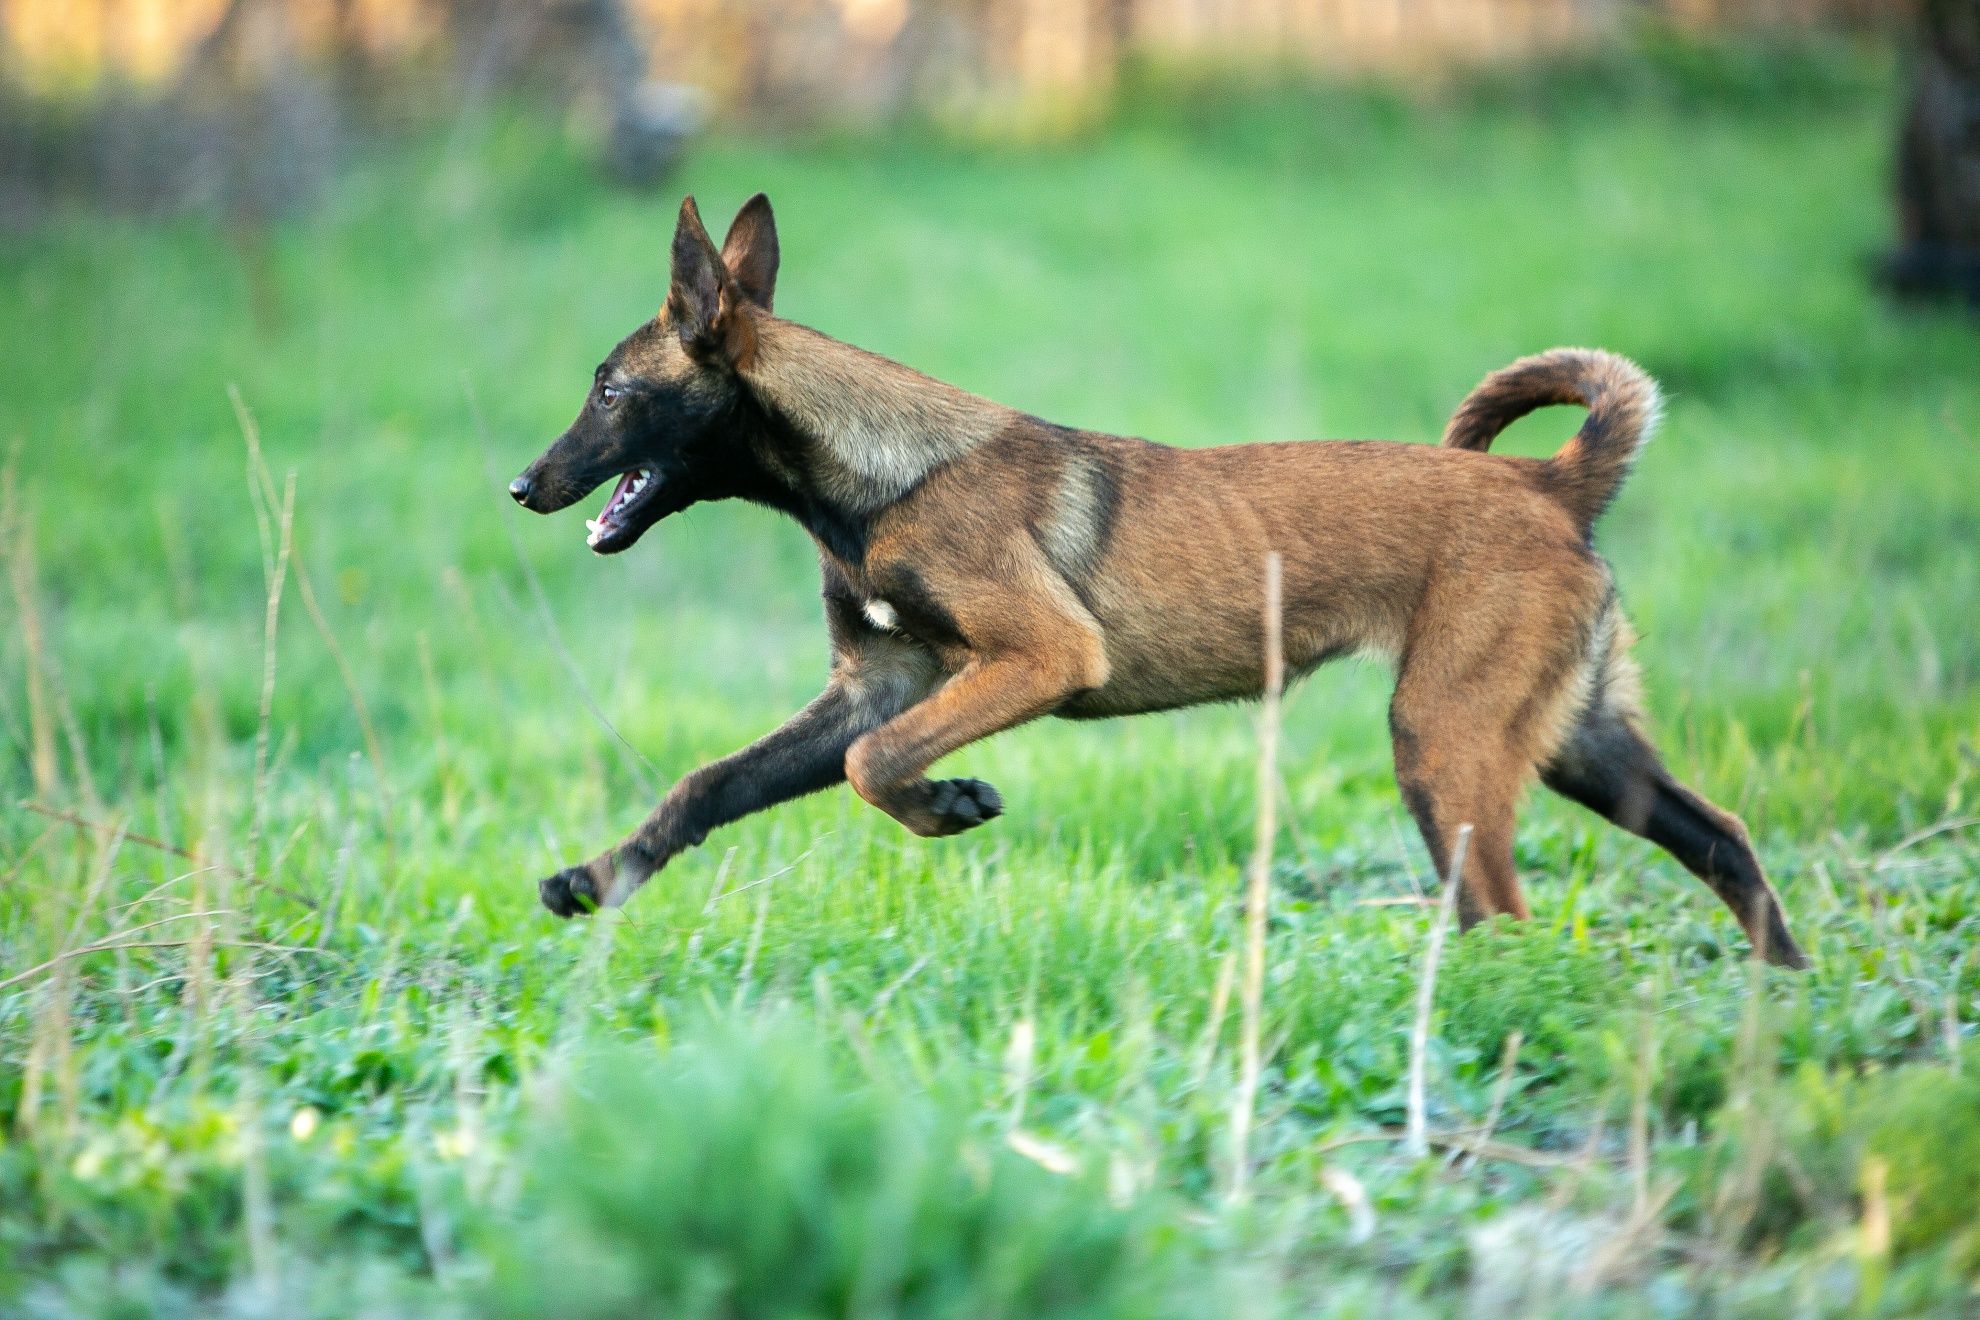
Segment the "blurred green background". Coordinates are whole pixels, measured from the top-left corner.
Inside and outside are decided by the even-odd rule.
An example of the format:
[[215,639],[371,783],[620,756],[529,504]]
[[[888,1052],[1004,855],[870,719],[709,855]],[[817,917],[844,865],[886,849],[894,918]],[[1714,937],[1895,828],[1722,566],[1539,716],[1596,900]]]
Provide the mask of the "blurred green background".
[[[87,61],[15,60],[18,143],[0,273],[7,611],[0,661],[0,1306],[27,1314],[1110,1315],[1961,1314],[1980,1248],[1952,1150],[1980,1150],[1980,1101],[1957,1059],[1980,1014],[1973,786],[1980,739],[1980,331],[1956,305],[1891,301],[1877,263],[1899,240],[1890,174],[1910,69],[1894,22],[1854,15],[1639,14],[1559,31],[1529,14],[1462,57],[1421,33],[1387,46],[1164,51],[954,56],[964,83],[896,49],[934,20],[911,6],[882,44],[897,94],[796,96],[773,54],[670,101],[668,160],[630,181],[624,123],[693,72],[681,42],[585,91],[565,42],[480,85],[434,53],[323,64],[303,5],[279,60],[224,49],[235,98],[141,64],[107,92]],[[1713,898],[1665,857],[1552,800],[1530,804],[1519,847],[1538,919],[1450,945],[1431,1017],[1431,1124],[1453,1140],[1491,1121],[1494,1156],[1408,1158],[1395,1141],[1432,878],[1394,793],[1378,664],[1328,669],[1289,699],[1250,1197],[1225,1196],[1238,1055],[1239,880],[1255,813],[1255,713],[1222,707],[1107,725],[1030,727],[956,756],[1011,804],[991,829],[926,843],[837,791],[743,822],[672,865],[622,915],[559,926],[536,908],[535,879],[620,837],[675,777],[769,728],[818,688],[827,666],[811,548],[796,527],[749,507],[696,508],[620,559],[586,554],[580,515],[529,518],[501,490],[575,412],[597,359],[659,306],[674,206],[692,191],[713,223],[761,188],[779,211],[782,314],[1052,420],[1188,445],[1326,435],[1426,441],[1483,372],[1553,343],[1595,343],[1635,357],[1666,386],[1670,417],[1597,533],[1640,631],[1654,723],[1676,769],[1749,822],[1816,970],[1762,976]],[[113,174],[118,116],[169,104],[186,119],[183,189]],[[318,77],[330,124],[281,136],[281,68]],[[1507,448],[1550,453],[1577,421],[1555,410],[1515,427]],[[892,7],[843,5],[843,30],[879,34]],[[694,6],[658,6],[638,31],[672,32]]]

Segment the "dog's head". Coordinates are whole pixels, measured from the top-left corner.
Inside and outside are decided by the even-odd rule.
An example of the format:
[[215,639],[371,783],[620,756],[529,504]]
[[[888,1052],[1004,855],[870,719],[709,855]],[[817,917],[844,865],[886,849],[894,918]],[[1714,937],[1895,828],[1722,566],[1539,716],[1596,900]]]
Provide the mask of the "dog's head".
[[616,476],[614,492],[597,518],[588,522],[588,544],[600,555],[627,550],[653,523],[700,500],[725,494],[725,475],[734,464],[732,432],[744,397],[739,376],[756,349],[757,318],[770,313],[778,264],[778,243],[769,200],[760,193],[740,209],[719,252],[708,236],[691,196],[684,201],[673,241],[671,286],[660,314],[625,338],[597,368],[589,394],[575,422],[508,487],[518,504],[541,514],[564,509]]

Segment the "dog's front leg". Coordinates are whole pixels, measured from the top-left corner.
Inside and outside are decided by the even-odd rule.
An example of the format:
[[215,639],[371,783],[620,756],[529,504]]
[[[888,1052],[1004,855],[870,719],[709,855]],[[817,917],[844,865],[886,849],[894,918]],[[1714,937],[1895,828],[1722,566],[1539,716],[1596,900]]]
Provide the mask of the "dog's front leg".
[[564,917],[622,903],[676,854],[701,842],[709,831],[759,810],[843,782],[848,749],[858,738],[896,714],[927,690],[928,675],[907,665],[887,671],[849,667],[837,674],[826,690],[784,725],[744,749],[692,772],[678,782],[644,824],[616,848],[540,882],[541,901],[551,912]]
[[1050,712],[1075,693],[1101,684],[1106,673],[1096,638],[1075,637],[1071,645],[1010,652],[968,663],[932,695],[854,742],[846,758],[846,777],[861,797],[921,836],[942,836],[964,831],[999,815],[1004,804],[994,788],[977,779],[928,780],[928,766],[959,747]]

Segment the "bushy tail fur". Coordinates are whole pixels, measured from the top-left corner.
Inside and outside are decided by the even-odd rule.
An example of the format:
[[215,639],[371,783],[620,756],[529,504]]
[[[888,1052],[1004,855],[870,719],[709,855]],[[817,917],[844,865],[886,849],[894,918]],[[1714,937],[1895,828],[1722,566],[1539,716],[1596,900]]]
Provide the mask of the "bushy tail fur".
[[1542,406],[1572,403],[1584,405],[1589,412],[1581,428],[1547,464],[1550,484],[1557,496],[1588,528],[1607,506],[1660,415],[1659,393],[1653,380],[1630,360],[1604,350],[1557,348],[1519,360],[1487,376],[1462,402],[1446,427],[1443,445],[1484,452],[1508,424]]

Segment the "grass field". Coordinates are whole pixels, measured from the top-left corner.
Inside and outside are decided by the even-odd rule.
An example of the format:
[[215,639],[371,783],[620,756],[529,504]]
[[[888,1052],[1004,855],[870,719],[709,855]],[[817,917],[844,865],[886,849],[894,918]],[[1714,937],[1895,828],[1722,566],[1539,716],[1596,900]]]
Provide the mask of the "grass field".
[[[1256,713],[1239,707],[1010,733],[949,763],[1000,786],[1010,809],[987,830],[922,842],[840,790],[748,820],[676,862],[619,915],[562,925],[537,908],[534,880],[619,838],[678,775],[771,727],[822,683],[826,658],[809,545],[797,528],[748,507],[694,509],[618,560],[586,554],[580,515],[528,517],[500,489],[569,420],[599,356],[659,304],[674,199],[608,191],[559,136],[500,115],[353,164],[327,210],[251,241],[210,222],[65,217],[0,249],[8,623],[0,638],[0,1313],[29,1315],[1102,1316],[1961,1315],[1980,1304],[1980,1054],[1957,1055],[1980,1021],[1980,628],[1980,331],[1950,313],[1893,310],[1871,290],[1897,81],[1878,56],[1678,51],[1495,79],[1425,100],[1374,90],[1141,92],[1103,131],[1031,147],[895,137],[706,143],[680,181],[714,217],[764,187],[782,220],[781,313],[1051,419],[1185,444],[1325,434],[1428,440],[1482,372],[1552,343],[1594,342],[1635,356],[1668,387],[1670,418],[1599,531],[1643,640],[1655,727],[1675,769],[1747,819],[1816,968],[1800,976],[1757,971],[1717,900],[1660,853],[1536,793],[1518,843],[1537,920],[1453,941],[1437,978],[1426,1084],[1430,1128],[1496,1144],[1411,1159],[1396,1140],[1434,881],[1392,785],[1379,665],[1330,668],[1288,700],[1248,1198],[1225,1195],[1240,1029],[1232,984],[1255,809]],[[1548,453],[1576,422],[1549,411],[1507,437],[1517,452]],[[251,469],[242,417],[258,430],[268,484]]]

